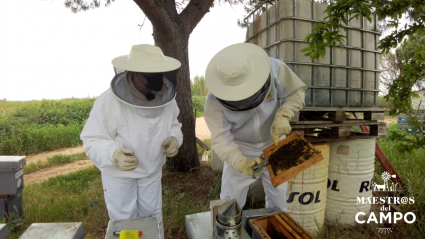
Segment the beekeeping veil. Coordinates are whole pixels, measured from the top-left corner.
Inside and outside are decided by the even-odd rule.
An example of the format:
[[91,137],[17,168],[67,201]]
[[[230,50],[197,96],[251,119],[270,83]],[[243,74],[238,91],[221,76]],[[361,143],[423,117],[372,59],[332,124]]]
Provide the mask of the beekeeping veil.
[[[113,59],[112,62],[116,74],[111,83],[111,89],[115,97],[122,102],[138,108],[158,108],[166,105],[172,101],[176,95],[176,81],[173,79],[168,79],[163,75],[177,75],[171,73],[176,71],[182,65],[179,61],[170,57],[164,56],[160,48],[152,45],[144,44],[139,45],[133,45],[131,49],[130,54],[121,56]],[[132,81],[135,77],[136,72],[142,73],[148,83],[147,84],[143,83],[148,88],[153,91],[145,96],[136,90]],[[158,90],[151,86],[160,85],[162,80],[162,87]]]
[[205,78],[207,86],[210,91],[225,108],[235,111],[242,111],[252,109],[256,107],[263,102],[271,86],[270,73],[270,59],[265,51],[261,47],[248,43],[240,43],[226,47],[216,54],[210,61],[206,69]]

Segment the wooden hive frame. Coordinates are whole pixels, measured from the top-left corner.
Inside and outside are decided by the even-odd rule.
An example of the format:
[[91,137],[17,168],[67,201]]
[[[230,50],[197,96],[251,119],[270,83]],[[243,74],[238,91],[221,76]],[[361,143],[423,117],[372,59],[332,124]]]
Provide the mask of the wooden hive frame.
[[[269,172],[271,180],[272,186],[276,187],[285,182],[295,177],[299,173],[322,160],[323,160],[323,156],[322,156],[321,152],[314,148],[312,144],[305,139],[302,135],[297,132],[294,132],[283,140],[279,141],[278,146],[272,145],[267,148],[263,150],[263,152],[266,162],[267,168]],[[290,168],[283,172],[276,175],[275,174],[269,161],[270,156],[279,149],[279,148],[293,140],[297,139],[302,140],[306,142],[309,148],[314,152],[315,156],[311,157],[300,164]]]
[[249,220],[250,223],[253,230],[254,238],[268,239],[272,239],[277,236],[279,237],[283,236],[289,239],[314,239],[314,237],[310,234],[299,224],[288,214],[285,212],[281,212],[279,213],[270,215]]

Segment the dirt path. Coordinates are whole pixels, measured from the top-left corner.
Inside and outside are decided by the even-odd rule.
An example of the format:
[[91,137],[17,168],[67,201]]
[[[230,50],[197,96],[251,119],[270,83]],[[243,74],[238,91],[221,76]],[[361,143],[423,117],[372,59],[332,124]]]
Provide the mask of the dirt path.
[[210,139],[211,137],[211,133],[205,121],[204,117],[201,117],[196,119],[196,123],[195,132],[197,137],[202,140],[205,139]]
[[80,160],[76,162],[60,166],[56,166],[40,170],[30,174],[24,175],[24,182],[26,185],[35,183],[39,183],[44,181],[50,178],[71,173],[71,172],[75,172],[89,167],[93,165],[94,165],[90,159],[86,159],[88,160]]
[[31,155],[26,157],[26,164],[33,163],[40,161],[46,160],[46,159],[55,155],[61,155],[59,154],[67,155],[80,153],[84,152],[83,146],[78,146],[76,147],[71,148],[67,148],[51,151],[42,153]]
[[[73,163],[60,166],[56,166],[41,170],[30,174],[24,175],[24,180],[25,184],[29,184],[38,183],[42,182],[50,178],[55,177],[84,169],[94,165],[91,160],[87,159],[88,160],[80,160]],[[26,157],[26,164],[34,163],[45,160],[50,157],[61,154],[66,155],[74,154],[84,152],[83,146],[77,146],[79,147],[68,148],[47,152],[32,155]],[[211,138],[211,134],[207,126],[203,117],[196,119],[196,136],[202,140]]]
[[[26,157],[26,162],[27,164],[32,163],[34,163],[41,160],[45,160],[49,157],[60,154],[67,155],[85,152],[83,146],[76,146],[78,147],[66,148],[52,151],[31,155]],[[196,119],[196,129],[195,129],[197,137],[202,140],[205,139],[209,139],[211,138],[211,134],[207,126],[203,117],[201,117]]]
[[394,124],[398,124],[397,123],[398,118],[394,117],[396,118],[385,117],[384,122],[388,125],[392,123]]

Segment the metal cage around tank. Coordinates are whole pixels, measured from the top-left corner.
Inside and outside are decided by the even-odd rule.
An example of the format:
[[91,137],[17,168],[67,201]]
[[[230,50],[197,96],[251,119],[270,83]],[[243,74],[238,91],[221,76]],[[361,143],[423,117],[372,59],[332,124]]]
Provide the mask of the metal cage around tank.
[[[247,31],[246,41],[260,46],[272,57],[282,60],[309,86],[306,92],[304,111],[310,108],[345,109],[349,110],[355,108],[365,110],[376,110],[379,90],[379,52],[377,45],[380,33],[376,17],[372,17],[372,23],[362,16],[350,20],[348,25],[344,25],[340,32],[348,38],[344,47],[337,46],[328,48],[325,57],[317,60],[312,60],[304,55],[302,49],[309,46],[304,39],[311,31],[315,24],[323,22],[326,16],[324,12],[328,5],[310,0],[278,0],[271,6],[267,3],[259,6],[244,19],[252,19]],[[255,12],[265,6],[266,10],[254,20]]]

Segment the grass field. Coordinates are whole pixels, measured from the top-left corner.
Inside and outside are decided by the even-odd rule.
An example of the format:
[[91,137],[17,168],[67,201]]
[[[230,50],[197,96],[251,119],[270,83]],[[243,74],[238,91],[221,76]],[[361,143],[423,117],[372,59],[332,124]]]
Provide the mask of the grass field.
[[[83,222],[85,238],[90,239],[97,239],[104,238],[108,221],[108,217],[103,195],[102,183],[99,170],[94,166],[75,173],[50,179],[40,184],[34,184],[26,186],[23,192],[23,204],[24,218],[12,220],[7,226],[13,229],[10,235],[12,239],[17,239],[33,222]],[[208,211],[209,201],[218,198],[221,180],[220,174],[212,171],[205,164],[201,168],[190,173],[171,173],[164,170],[162,181],[164,227],[166,238],[182,239],[186,238],[184,222],[184,215]]]

